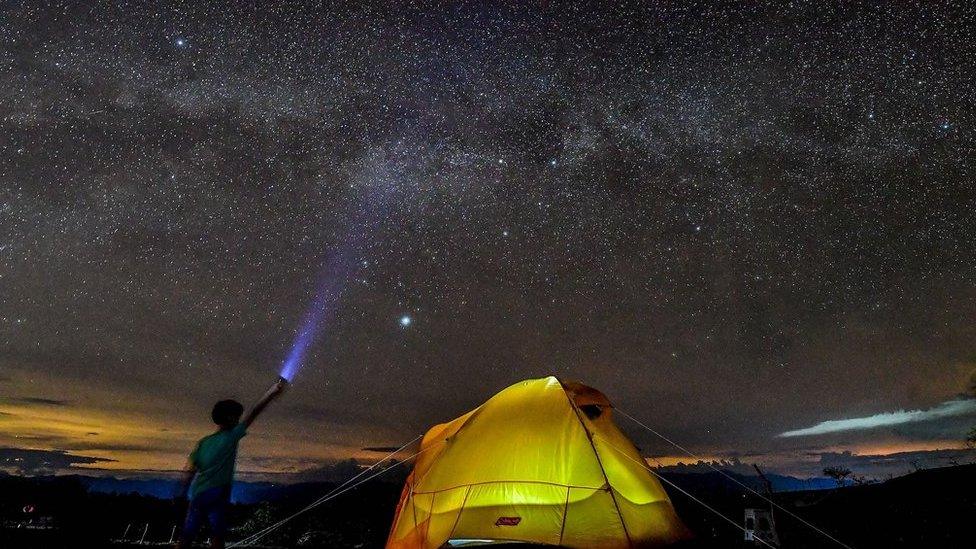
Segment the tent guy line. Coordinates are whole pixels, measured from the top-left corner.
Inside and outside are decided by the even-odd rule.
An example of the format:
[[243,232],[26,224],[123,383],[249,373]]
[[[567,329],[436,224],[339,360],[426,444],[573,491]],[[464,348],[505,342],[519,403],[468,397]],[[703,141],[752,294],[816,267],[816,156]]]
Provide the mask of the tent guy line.
[[[252,545],[276,529],[300,515],[345,493],[352,490],[369,481],[383,474],[399,465],[407,462],[426,451],[436,446],[432,446],[422,449],[396,464],[382,470],[338,492],[340,488],[349,484],[352,479],[301,510],[288,517],[245,539],[228,546],[228,549],[236,547],[244,547]],[[745,533],[745,530],[742,526],[707,504],[663,477],[644,464],[628,456],[621,450],[605,439],[602,439],[605,443],[628,459],[640,465],[660,480],[666,483],[685,495],[690,499],[734,526]],[[416,441],[424,435],[420,435],[391,454],[395,454]],[[775,549],[774,547],[760,538],[755,539],[770,548]],[[369,470],[368,468],[354,479]]]
[[[260,531],[228,547],[238,547],[251,546],[272,532],[300,515],[345,493],[353,490],[399,465],[407,462],[428,450],[438,448],[452,438],[450,435],[437,441],[436,437],[426,447],[422,446],[418,451],[395,465],[385,468],[354,483],[356,479],[361,477],[383,462],[424,437],[420,435],[398,448],[370,467],[299,511]],[[646,463],[631,456],[607,438],[592,431],[587,427],[577,403],[571,399],[566,399],[584,430],[595,454],[599,453],[593,442],[594,437],[598,437],[601,442],[607,445],[663,482],[677,490],[699,505],[740,530],[745,531],[743,527],[703,501],[679,487],[651,469]],[[415,492],[412,486],[410,492],[411,496],[422,492]],[[772,548],[772,545],[760,539],[762,544]],[[634,544],[628,534],[628,545]],[[604,477],[609,486],[610,480]],[[391,536],[395,535],[392,530]]]
[[[427,451],[446,443],[450,439],[434,440],[426,448],[422,444],[419,450],[399,462],[363,478],[362,477],[389,459],[423,438],[425,434],[420,434],[408,442],[391,452],[369,467],[343,483],[302,509],[254,534],[228,546],[229,548],[250,546],[295,518],[356,488],[398,466],[408,462]],[[744,532],[743,527],[717,510],[656,472],[645,461],[636,460],[605,437],[590,432],[588,438],[598,436],[601,441],[631,461],[639,465],[659,480],[667,484],[707,510]],[[785,508],[719,469],[709,464],[710,468],[794,518],[845,549],[854,549]],[[613,406],[614,410],[691,457],[706,462],[702,458],[670,439],[621,409]],[[757,538],[760,543],[769,547],[774,547],[764,540]],[[571,402],[575,412],[576,404]]]
[[[734,521],[685,490],[679,487],[674,483],[653,470],[645,463],[635,460],[631,457],[627,456],[625,452],[601,436],[602,441],[629,460],[641,466],[661,481],[682,493],[690,499],[737,528],[744,533],[749,533],[744,527]],[[777,549],[773,545],[759,537],[754,537],[753,539],[772,549]]]
[[812,529],[828,539],[847,549],[853,549],[851,546],[837,539],[818,527],[780,505],[771,499],[755,490],[722,470],[714,466],[707,460],[699,456],[665,436],[621,409],[616,407],[614,409],[622,415],[673,446],[693,458],[704,464],[709,468],[716,472],[769,503]]
[[343,483],[304,508],[252,535],[228,546],[228,549],[252,545],[276,529],[291,521],[298,516],[343,494],[354,489],[371,480],[435,447],[434,445],[424,448],[400,461],[369,476],[351,485],[352,481],[368,472],[381,463],[419,440],[423,436],[422,434],[405,444],[359,474]]
[[601,391],[574,381],[562,381],[553,375],[517,382],[497,392],[478,406],[449,421],[432,426],[424,439],[424,446],[447,439],[449,444],[418,459],[404,483],[386,549],[438,548],[454,540],[478,539],[571,547],[614,547],[661,546],[689,538],[691,534],[675,511],[665,488],[649,472],[606,448],[596,434],[614,441],[636,460],[642,459],[638,450],[616,426],[610,412],[612,404]]

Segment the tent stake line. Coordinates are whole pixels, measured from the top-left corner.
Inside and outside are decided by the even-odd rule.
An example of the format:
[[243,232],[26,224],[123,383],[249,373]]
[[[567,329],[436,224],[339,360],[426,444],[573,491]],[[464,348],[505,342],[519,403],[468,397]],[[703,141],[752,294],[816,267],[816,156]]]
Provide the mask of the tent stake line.
[[853,549],[851,546],[843,542],[789,510],[730,475],[726,472],[714,466],[709,462],[698,456],[689,450],[673,441],[632,416],[625,411],[619,408],[614,408],[621,414],[637,424],[691,457],[703,463],[709,468],[727,478],[753,494],[761,498],[771,505],[779,509],[833,542],[846,549]]

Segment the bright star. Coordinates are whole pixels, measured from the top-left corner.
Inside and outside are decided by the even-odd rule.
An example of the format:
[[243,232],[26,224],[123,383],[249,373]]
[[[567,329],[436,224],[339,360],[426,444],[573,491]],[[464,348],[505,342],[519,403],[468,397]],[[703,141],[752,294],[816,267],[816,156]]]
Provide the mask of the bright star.
[[186,46],[187,42],[184,38],[177,38],[175,41],[175,45],[178,47],[182,47]]
[[403,327],[409,327],[412,323],[412,318],[408,315],[403,315],[399,320],[400,325]]

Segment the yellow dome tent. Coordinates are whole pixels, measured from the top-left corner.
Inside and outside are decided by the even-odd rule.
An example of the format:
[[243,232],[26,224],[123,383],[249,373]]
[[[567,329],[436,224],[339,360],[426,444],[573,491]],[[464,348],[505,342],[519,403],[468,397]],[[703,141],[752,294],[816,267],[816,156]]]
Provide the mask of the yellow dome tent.
[[502,391],[477,408],[453,421],[432,427],[423,438],[419,457],[402,491],[386,549],[438,549],[446,544],[520,542],[579,548],[622,548],[663,546],[686,537],[686,531],[659,482],[643,466],[642,456],[611,419],[611,405],[602,393],[584,385],[550,377],[520,382]]

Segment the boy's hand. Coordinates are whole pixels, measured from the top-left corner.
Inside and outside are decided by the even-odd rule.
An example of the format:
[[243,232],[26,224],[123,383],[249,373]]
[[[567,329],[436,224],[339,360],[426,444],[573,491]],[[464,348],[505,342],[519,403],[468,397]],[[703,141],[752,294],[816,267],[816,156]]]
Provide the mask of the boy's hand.
[[251,409],[243,419],[242,422],[247,429],[253,422],[261,413],[268,404],[279,396],[289,385],[288,381],[283,378],[279,378],[268,390],[265,394]]
[[279,378],[272,386],[268,393],[271,393],[277,395],[283,392],[288,388],[289,384],[287,380],[283,378]]
[[286,391],[284,390],[288,388],[288,380],[280,376],[277,381],[264,393],[264,400],[268,400],[276,398]]
[[281,394],[289,385],[288,381],[283,378],[279,378],[266,392],[262,400],[275,398]]

